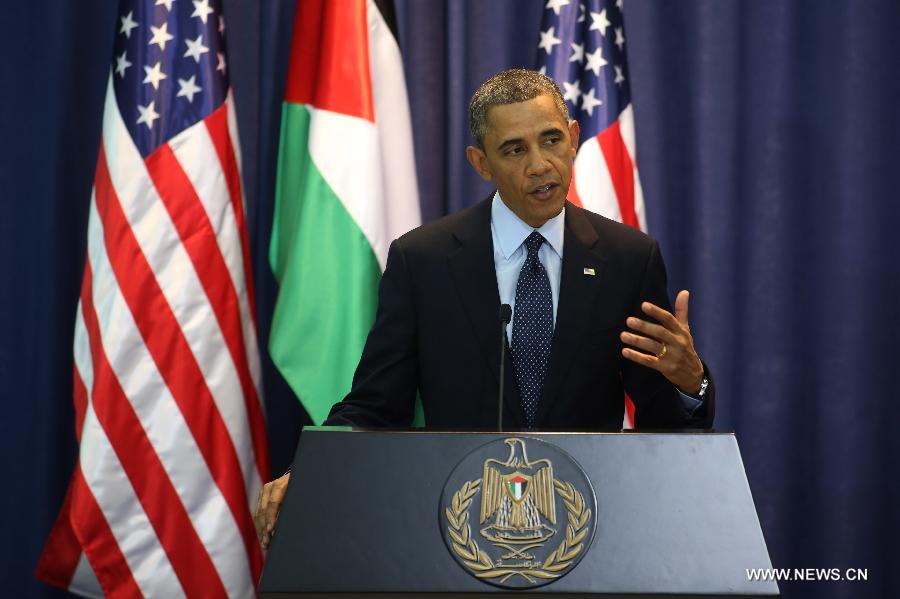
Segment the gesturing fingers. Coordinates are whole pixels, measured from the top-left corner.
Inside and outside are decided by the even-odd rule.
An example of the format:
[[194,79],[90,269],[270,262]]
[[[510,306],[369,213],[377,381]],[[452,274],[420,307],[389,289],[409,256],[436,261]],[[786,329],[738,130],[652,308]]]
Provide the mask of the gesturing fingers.
[[690,295],[688,290],[681,290],[678,294],[675,301],[675,317],[681,324],[687,326],[688,324],[688,307]]
[[660,359],[654,355],[650,355],[628,348],[623,348],[622,355],[629,360],[638,364],[657,370],[659,370]]
[[657,324],[642,320],[635,317],[629,317],[626,322],[629,328],[633,329],[652,339],[661,343],[671,344],[675,342],[675,335],[672,331],[665,327]]
[[620,336],[621,340],[625,343],[640,349],[659,358],[666,352],[666,348],[665,344],[659,341],[642,336],[627,332],[622,332]]
[[643,312],[657,321],[665,328],[673,332],[678,332],[682,329],[682,325],[676,317],[671,313],[649,302],[643,302],[641,308]]

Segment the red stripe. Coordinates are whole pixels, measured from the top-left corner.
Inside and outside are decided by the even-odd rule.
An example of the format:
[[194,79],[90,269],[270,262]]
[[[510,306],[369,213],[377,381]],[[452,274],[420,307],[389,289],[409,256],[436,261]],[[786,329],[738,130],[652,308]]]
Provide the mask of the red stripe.
[[87,405],[87,398],[88,392],[77,368],[73,366],[73,397],[75,412],[75,429],[77,441],[80,445],[84,419]]
[[124,556],[100,507],[83,477],[82,471],[78,465],[73,476],[74,490],[71,517],[71,521],[76,533],[84,544],[84,551],[99,584],[107,597],[141,597],[142,593],[135,580]]
[[635,407],[633,402],[626,393],[624,396],[624,401],[625,411],[627,415],[630,424],[633,429],[634,427],[634,421]]
[[[75,474],[69,485],[61,508],[44,548],[34,574],[39,579],[52,585],[62,588],[68,588],[77,566],[82,551],[81,546],[71,526],[70,517],[73,489],[75,485]],[[80,470],[76,464],[76,474]]]
[[598,141],[609,171],[620,209],[623,223],[639,228],[634,205],[634,173],[632,161],[629,155],[620,131],[619,120],[615,122],[597,136]]
[[[100,150],[95,181],[97,208],[104,226],[104,237],[108,256],[119,286],[145,344],[182,414],[210,471],[241,530],[254,578],[258,578],[261,557],[250,514],[239,461],[225,425],[187,342],[128,223],[112,185],[103,148]],[[192,538],[199,541],[188,521],[185,531],[167,526],[160,537],[169,553],[169,544],[178,537],[193,533]],[[203,546],[192,543],[185,555],[191,560],[212,567]],[[206,567],[198,568],[196,564],[189,569],[222,584],[214,570],[208,572]],[[162,514],[148,512],[153,522],[172,522],[162,519]],[[183,507],[178,503],[167,507],[184,515]],[[171,489],[171,483],[164,471],[158,474],[166,484]],[[190,595],[193,588],[193,581],[184,588]],[[176,559],[177,567],[181,569],[185,565]],[[160,492],[153,487],[146,492]],[[185,547],[185,543],[175,543],[180,547]]]
[[263,414],[249,367],[237,293],[226,263],[219,247],[213,227],[196,191],[168,144],[163,144],[145,160],[148,172],[171,218],[185,249],[189,256],[214,313],[233,361],[240,383],[247,414],[256,464],[262,480],[268,480],[268,452]]
[[256,328],[256,317],[255,296],[249,247],[248,228],[244,211],[244,206],[242,196],[240,171],[238,165],[231,137],[228,128],[228,104],[224,104],[206,119],[206,125],[219,158],[220,164],[225,176],[240,238],[245,280],[244,284],[247,291],[251,317]]
[[[101,333],[91,294],[86,294],[82,299],[84,318],[89,337],[94,370],[94,381],[91,398],[94,412],[117,456],[187,596],[227,596],[217,572],[154,448],[109,362],[101,342]],[[107,249],[111,238],[125,236],[116,223],[117,216],[108,217],[117,210],[118,202],[106,185],[105,159],[102,150],[97,169],[96,196],[99,211],[106,231]],[[89,556],[92,540],[97,541],[92,535],[84,535],[85,549]],[[107,554],[102,561],[104,565],[110,561]],[[84,275],[89,276],[90,268],[89,264]],[[107,544],[101,546],[108,550]]]
[[309,103],[316,107],[366,119],[374,123],[374,113],[369,58],[366,0],[302,0],[296,7],[285,98],[287,102]]
[[572,179],[571,179],[569,191],[567,195],[567,199],[576,206],[583,207],[583,203],[577,190],[577,187],[575,179],[575,167],[573,163],[572,172]]

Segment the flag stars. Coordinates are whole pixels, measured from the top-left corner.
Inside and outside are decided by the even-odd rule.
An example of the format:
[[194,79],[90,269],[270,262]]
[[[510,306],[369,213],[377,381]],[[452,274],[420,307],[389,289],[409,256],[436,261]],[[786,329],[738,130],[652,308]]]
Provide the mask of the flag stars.
[[148,45],[157,44],[161,50],[165,51],[165,44],[175,38],[167,32],[168,23],[164,22],[160,27],[151,26],[150,28],[152,35]]
[[224,76],[226,73],[226,61],[225,56],[222,52],[217,52],[217,57],[218,61],[216,71],[220,71]]
[[161,63],[157,62],[152,68],[148,66],[144,66],[146,75],[142,83],[150,83],[156,91],[158,89],[159,83],[162,79],[166,79],[167,75],[161,71]]
[[172,2],[173,4],[174,0],[156,0],[155,5],[158,6],[162,5],[165,6],[166,10],[171,13]]
[[602,100],[596,98],[594,88],[590,88],[589,92],[582,94],[582,110],[587,112],[589,116],[593,116],[592,114],[595,107],[603,104]]
[[188,102],[192,103],[194,95],[202,90],[202,88],[196,85],[195,80],[196,76],[192,75],[188,80],[181,79],[177,79],[180,87],[176,97],[183,97],[187,98]]
[[127,15],[121,18],[121,24],[120,33],[123,33],[127,36],[125,37],[130,39],[131,30],[137,27],[138,23],[133,20],[133,10]]
[[590,30],[598,30],[604,37],[606,29],[610,24],[606,13],[606,9],[604,9],[599,13],[591,12],[592,22],[590,26]]
[[579,98],[582,94],[578,81],[576,80],[571,83],[563,81],[563,86],[565,90],[564,96],[564,100],[572,102],[573,107],[576,106]]
[[568,62],[579,62],[579,63],[584,61],[584,44],[571,43],[572,54]]
[[577,20],[577,23],[581,23],[585,21],[586,16],[586,6],[583,4],[579,4],[579,16]]
[[194,10],[190,17],[199,17],[203,24],[207,24],[207,17],[215,11],[209,5],[209,0],[193,0]]
[[123,51],[122,55],[116,57],[116,64],[115,71],[120,77],[124,78],[125,71],[134,63],[129,62],[126,57],[128,51]]
[[551,9],[554,11],[555,15],[559,16],[561,8],[566,5],[570,4],[570,0],[548,0],[545,9]]
[[614,65],[615,72],[615,76],[614,83],[620,86],[625,80],[623,73],[623,67],[616,65]]
[[208,52],[210,49],[202,44],[202,33],[194,40],[186,39],[185,42],[188,48],[183,57],[191,57],[199,64],[201,55]]
[[600,69],[608,63],[602,55],[602,47],[598,46],[595,51],[586,55],[587,63],[585,68],[592,71],[595,76],[599,76]]
[[151,101],[147,106],[138,105],[138,110],[140,115],[137,121],[138,125],[142,123],[147,126],[148,130],[152,130],[154,121],[161,116],[155,111],[155,101]]
[[561,43],[560,39],[555,37],[555,27],[551,27],[545,32],[540,32],[541,40],[538,47],[545,50],[547,54],[551,54],[554,46]]
[[615,29],[615,44],[621,52],[625,43],[625,39],[624,37],[623,30],[620,26]]

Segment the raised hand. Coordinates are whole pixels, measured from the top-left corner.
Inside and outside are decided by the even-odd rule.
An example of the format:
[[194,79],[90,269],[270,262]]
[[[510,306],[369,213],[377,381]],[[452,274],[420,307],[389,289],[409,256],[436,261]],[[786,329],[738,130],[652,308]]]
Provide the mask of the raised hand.
[[683,290],[678,293],[675,303],[675,315],[649,302],[644,302],[641,307],[644,313],[658,322],[658,324],[630,316],[625,323],[631,331],[623,331],[620,336],[621,340],[630,347],[623,348],[622,355],[627,359],[658,371],[683,392],[689,395],[698,394],[703,378],[703,365],[695,351],[688,321],[689,291]]

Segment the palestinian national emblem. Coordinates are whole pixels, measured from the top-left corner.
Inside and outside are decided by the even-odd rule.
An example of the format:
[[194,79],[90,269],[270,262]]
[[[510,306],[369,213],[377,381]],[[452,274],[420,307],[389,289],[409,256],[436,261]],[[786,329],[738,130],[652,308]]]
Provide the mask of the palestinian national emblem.
[[[445,541],[452,555],[472,575],[489,583],[508,588],[531,588],[554,581],[573,569],[589,548],[594,530],[595,497],[590,483],[581,467],[566,453],[549,443],[528,437],[494,441],[476,450],[463,459],[448,479],[442,499],[441,523]],[[528,459],[530,449],[535,459]],[[470,479],[478,472],[481,478]]]

